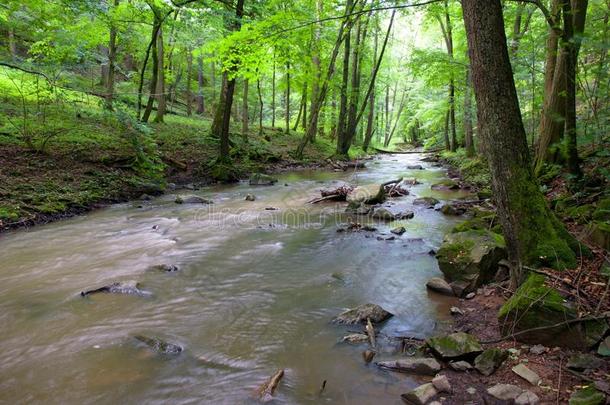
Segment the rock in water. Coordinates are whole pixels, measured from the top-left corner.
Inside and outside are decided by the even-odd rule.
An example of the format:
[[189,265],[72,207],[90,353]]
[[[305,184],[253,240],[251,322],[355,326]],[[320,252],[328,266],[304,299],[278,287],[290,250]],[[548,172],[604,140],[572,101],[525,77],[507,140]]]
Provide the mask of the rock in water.
[[485,376],[488,376],[494,373],[502,364],[508,357],[509,355],[508,351],[494,348],[483,351],[485,352],[476,357],[475,362],[475,369]]
[[396,219],[396,215],[389,210],[389,209],[382,207],[379,208],[374,210],[373,214],[372,215],[373,218],[387,221],[391,221]]
[[448,335],[429,338],[426,342],[427,346],[431,349],[434,354],[445,360],[454,360],[468,358],[474,358],[484,350],[474,336],[461,332]]
[[151,295],[151,293],[140,289],[140,284],[134,281],[129,282],[118,282],[105,286],[95,289],[83,291],[79,294],[83,297],[99,293],[122,294],[132,295],[145,296]]
[[433,277],[426,283],[426,287],[431,290],[445,295],[454,296],[453,290],[451,286],[444,279],[437,277]]
[[259,173],[255,173],[250,177],[249,182],[250,185],[262,186],[263,185],[268,186],[273,185],[278,181],[277,179],[265,174]]
[[143,343],[151,349],[156,352],[160,354],[175,355],[181,353],[184,349],[180,346],[175,344],[169,343],[157,338],[152,338],[141,335],[137,335],[133,337],[139,341]]
[[370,340],[367,334],[359,333],[353,333],[355,334],[350,334],[343,337],[341,341],[342,342],[350,343],[351,344],[359,344],[366,343]]
[[245,198],[246,201],[250,201],[251,202],[256,200],[256,197],[252,194],[247,194],[247,196]]
[[210,200],[197,196],[177,196],[175,200],[175,203],[180,204],[211,204],[214,203]]
[[406,232],[406,228],[402,226],[395,228],[391,230],[391,233],[398,235],[402,235]]
[[428,383],[422,385],[407,393],[401,395],[401,397],[405,403],[415,405],[424,405],[430,402],[431,399],[435,397],[438,393],[436,389],[432,383]]
[[442,244],[436,255],[440,269],[453,288],[456,295],[461,296],[474,290],[480,286],[493,280],[498,268],[498,262],[506,257],[506,251],[503,237],[489,231],[473,230],[464,232],[447,234]]
[[429,207],[433,207],[440,202],[436,199],[432,197],[422,197],[414,200],[413,203],[415,205],[424,205]]
[[546,329],[540,329],[516,335],[516,339],[521,342],[555,347],[556,346],[587,350],[602,338],[608,329],[608,323],[596,321],[575,322],[568,325],[564,324],[566,320],[575,320],[578,315],[574,307],[566,303],[562,295],[556,290],[547,286],[543,275],[532,273],[509,300],[501,307],[498,316],[501,333],[505,336],[534,328],[547,327]]
[[368,318],[373,323],[380,323],[392,317],[393,315],[378,305],[369,303],[368,304],[364,304],[352,309],[345,311],[334,318],[332,322],[338,324],[352,325],[355,324],[366,324]]
[[150,270],[154,271],[165,272],[175,272],[179,271],[179,267],[175,265],[167,264],[158,264],[160,265],[155,265],[150,267]]
[[442,369],[440,364],[435,358],[406,358],[393,361],[380,362],[376,363],[380,368],[388,369],[393,371],[418,374],[423,375],[435,375]]
[[424,170],[423,166],[421,165],[408,165],[407,168],[409,170]]
[[346,197],[346,201],[351,204],[376,204],[383,203],[386,199],[386,195],[381,184],[370,184],[368,185],[360,186],[353,189]]

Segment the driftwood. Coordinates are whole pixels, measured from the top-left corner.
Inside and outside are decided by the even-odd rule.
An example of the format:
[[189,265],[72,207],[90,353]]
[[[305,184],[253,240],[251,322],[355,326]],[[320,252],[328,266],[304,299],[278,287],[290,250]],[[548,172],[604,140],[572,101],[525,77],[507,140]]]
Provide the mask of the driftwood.
[[374,358],[376,354],[376,352],[369,350],[367,350],[362,353],[362,354],[365,364],[367,364],[371,363]]
[[345,185],[331,190],[321,190],[321,197],[309,201],[310,204],[315,204],[324,201],[332,200],[333,201],[346,201],[348,194],[353,191],[354,187],[349,185]]
[[280,382],[284,375],[284,370],[280,369],[263,384],[259,387],[257,391],[257,395],[260,401],[264,402],[268,402],[273,400],[273,396],[275,391],[279,385]]

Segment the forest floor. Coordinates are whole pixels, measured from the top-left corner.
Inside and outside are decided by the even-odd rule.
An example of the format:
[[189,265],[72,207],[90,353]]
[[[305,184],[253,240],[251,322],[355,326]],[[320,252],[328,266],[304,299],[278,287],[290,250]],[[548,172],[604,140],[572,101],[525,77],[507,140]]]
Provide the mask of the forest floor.
[[335,149],[329,139],[320,139],[305,149],[305,157],[299,161],[291,157],[303,134],[295,131],[287,134],[281,129],[265,128],[260,135],[257,127],[252,126],[246,140],[237,128],[232,128],[232,165],[221,169],[215,164],[218,148],[218,140],[210,137],[210,117],[166,115],[164,123],[141,124],[132,118],[134,111],[110,113],[90,104],[75,109],[72,105],[58,105],[36,106],[34,102],[28,102],[26,108],[31,112],[25,119],[19,98],[5,96],[0,104],[0,204],[0,231],[47,222],[81,213],[100,206],[136,198],[143,194],[159,194],[178,185],[207,184],[222,179],[228,169],[232,175],[242,179],[255,172],[274,172],[324,166],[328,157],[333,155]]
[[[535,347],[518,342],[514,339],[501,340],[498,311],[512,294],[505,284],[499,283],[480,288],[473,299],[460,299],[459,307],[464,314],[455,316],[453,330],[470,333],[483,343],[484,348],[496,347],[511,350],[510,358],[491,376],[484,376],[475,371],[463,373],[448,369],[443,372],[448,378],[452,386],[462,388],[454,391],[447,403],[468,403],[485,396],[486,388],[498,384],[512,384],[536,394],[543,403],[567,403],[572,393],[580,388],[594,384],[610,395],[610,360],[603,361],[599,368],[577,373],[567,367],[569,359],[580,352],[558,347]],[[556,168],[551,168],[541,179],[542,187],[550,204],[571,233],[592,251],[590,257],[581,258],[577,268],[560,271],[548,268],[539,269],[547,276],[547,283],[574,305],[581,316],[603,313],[610,310],[610,259],[607,251],[591,238],[590,225],[600,219],[600,212],[605,213],[604,201],[608,199],[607,175],[610,171],[610,156],[606,156],[609,144],[582,150],[584,179],[579,185],[571,185],[569,175]],[[489,192],[489,174],[479,158],[469,159],[460,153],[444,153],[438,158],[449,166],[450,177],[459,177],[483,195]],[[541,377],[541,384],[534,386],[513,372],[512,368],[519,363],[523,363]]]

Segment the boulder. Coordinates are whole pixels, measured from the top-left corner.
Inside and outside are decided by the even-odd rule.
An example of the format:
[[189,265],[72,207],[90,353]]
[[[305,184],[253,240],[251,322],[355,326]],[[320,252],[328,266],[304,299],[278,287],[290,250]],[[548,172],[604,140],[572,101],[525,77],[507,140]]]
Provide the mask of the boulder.
[[492,397],[498,400],[505,401],[513,401],[522,394],[524,390],[517,386],[510,384],[497,384],[487,389],[487,393]]
[[368,303],[343,312],[333,319],[332,323],[349,325],[358,324],[365,324],[369,318],[372,323],[382,323],[394,315],[375,304]]
[[175,203],[180,204],[210,204],[214,203],[212,201],[199,196],[196,196],[193,195],[189,196],[177,196],[175,200]]
[[440,202],[436,199],[432,197],[422,197],[420,198],[416,198],[413,202],[414,205],[424,205],[429,207],[433,207]]
[[169,343],[158,338],[152,338],[145,336],[141,335],[137,335],[133,337],[139,341],[145,344],[149,348],[154,351],[160,354],[171,355],[176,355],[182,352],[183,348],[180,346],[175,344]]
[[606,337],[600,344],[597,351],[598,354],[605,357],[610,357],[610,337]]
[[275,178],[271,176],[265,174],[259,173],[254,173],[256,174],[252,174],[249,180],[249,184],[255,186],[267,186],[274,185],[278,180]]
[[478,356],[476,357],[474,366],[477,371],[486,376],[493,374],[503,363],[507,359],[509,355],[508,351],[496,348],[492,348],[486,350]]
[[391,233],[398,235],[402,235],[406,232],[406,228],[402,226],[398,227],[397,227],[391,230]]
[[569,405],[601,405],[606,404],[605,395],[596,389],[592,386],[589,386],[582,389],[575,391],[571,396],[569,400]]
[[424,167],[421,165],[408,165],[407,168],[409,170],[424,170]]
[[361,202],[350,202],[347,208],[346,209],[346,213],[350,214],[359,215],[367,215],[372,211],[372,207],[368,206]]
[[588,229],[589,239],[595,244],[605,250],[610,250],[610,221],[595,221],[589,224]]
[[603,366],[604,362],[603,360],[591,354],[585,353],[576,353],[569,358],[567,365],[568,368],[574,370],[579,371],[583,371],[589,369],[595,369],[599,368]]
[[457,182],[450,179],[446,179],[432,185],[431,188],[433,190],[456,190],[460,188],[460,186]]
[[466,211],[464,207],[452,204],[444,204],[440,209],[441,213],[448,216],[458,216],[463,215]]
[[442,369],[440,364],[435,358],[405,358],[397,360],[380,362],[376,363],[380,368],[388,369],[393,371],[425,375],[435,375]]
[[506,257],[504,239],[499,235],[489,231],[477,230],[465,231],[467,232],[451,233],[446,235],[442,244],[436,255],[441,270],[454,289],[456,295],[461,296],[475,290],[482,285],[492,281],[498,268],[498,262]]
[[384,207],[379,207],[373,211],[372,216],[373,218],[383,220],[389,221],[406,219],[410,219],[414,217],[414,212],[408,211],[396,212],[388,208]]
[[245,201],[248,201],[252,202],[256,200],[256,197],[252,194],[247,194],[245,198]]
[[447,295],[453,296],[454,295],[452,287],[443,279],[439,277],[430,278],[426,284],[426,287],[431,290],[442,294]]
[[483,352],[483,349],[475,337],[463,332],[459,332],[444,336],[433,337],[426,340],[426,344],[432,351],[436,355],[444,360],[454,360],[472,358]]
[[433,377],[432,383],[438,392],[445,393],[450,393],[452,392],[452,388],[446,375],[437,375],[434,379]]
[[438,393],[436,389],[432,383],[428,383],[420,386],[412,390],[407,393],[401,395],[402,400],[407,404],[418,405],[424,405],[430,402]]
[[381,184],[371,184],[360,186],[355,188],[347,195],[346,200],[349,203],[361,203],[370,205],[383,203],[386,199],[386,194],[384,188]]
[[540,376],[536,373],[523,364],[521,363],[512,368],[512,371],[517,375],[527,381],[532,385],[537,386],[541,380]]
[[456,362],[452,362],[448,363],[449,367],[454,370],[457,371],[467,371],[472,369],[473,367],[471,364],[465,361],[454,361]]
[[517,335],[516,339],[524,343],[566,347],[585,350],[592,346],[602,338],[608,329],[608,324],[600,321],[577,322],[555,326],[563,323],[567,320],[573,320],[577,318],[577,311],[568,303],[564,299],[557,290],[547,286],[543,275],[532,273],[513,295],[501,308],[498,315],[501,332],[504,336],[544,326],[548,328],[531,331]]
[[518,396],[515,400],[515,405],[537,405],[540,401],[539,397],[535,394],[529,390],[525,390],[523,393]]

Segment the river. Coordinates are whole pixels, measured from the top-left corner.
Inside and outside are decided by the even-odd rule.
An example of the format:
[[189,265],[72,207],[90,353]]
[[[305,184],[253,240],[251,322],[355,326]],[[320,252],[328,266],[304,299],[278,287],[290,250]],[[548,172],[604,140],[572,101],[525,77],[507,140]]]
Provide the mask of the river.
[[[427,292],[425,282],[440,273],[435,258],[427,253],[440,245],[443,235],[459,220],[411,203],[415,197],[430,196],[445,200],[466,196],[462,191],[431,191],[430,185],[447,177],[445,170],[420,161],[422,155],[385,155],[367,163],[367,169],[344,172],[305,171],[282,174],[275,186],[221,185],[181,194],[195,194],[214,200],[212,207],[174,203],[172,195],[161,196],[139,207],[137,203],[118,204],[80,217],[0,235],[0,404],[54,403],[119,403],[176,404],[199,403],[230,404],[249,403],[252,391],[281,367],[287,372],[276,394],[276,403],[399,404],[400,395],[419,383],[408,375],[385,372],[364,364],[360,354],[366,347],[338,343],[341,337],[353,329],[328,323],[340,311],[367,302],[377,303],[396,315],[380,329],[385,334],[427,336],[440,329],[454,300]],[[381,182],[401,177],[418,179],[423,183],[410,187],[411,195],[391,201],[396,207],[415,211],[415,218],[397,223],[376,222],[378,233],[336,231],[347,220],[343,206],[330,203],[311,205],[306,201],[319,195],[319,190],[345,181],[355,184]],[[85,298],[78,296],[81,290],[127,280],[138,281],[151,297],[100,294]],[[183,345],[185,352],[173,357],[153,355],[132,337],[139,333]],[[377,240],[377,236],[403,224],[408,231],[394,241]],[[181,271],[170,273],[149,270],[150,266],[162,263],[178,265]],[[423,164],[426,170],[407,170],[411,164]],[[396,357],[391,353],[380,353],[375,360]],[[258,197],[253,203],[244,200],[248,192]],[[323,380],[328,381],[324,392],[318,393]]]

